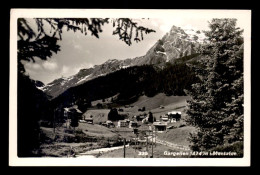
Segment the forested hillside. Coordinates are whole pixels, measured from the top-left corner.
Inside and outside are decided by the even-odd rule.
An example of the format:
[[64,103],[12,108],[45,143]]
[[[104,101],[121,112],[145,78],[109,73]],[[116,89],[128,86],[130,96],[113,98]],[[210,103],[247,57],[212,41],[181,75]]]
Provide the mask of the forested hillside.
[[183,63],[179,64],[175,64],[167,63],[163,69],[155,67],[151,65],[147,65],[130,67],[126,69],[122,69],[118,71],[109,74],[89,81],[83,84],[69,89],[59,96],[52,101],[52,106],[69,106],[72,104],[76,104],[82,108],[82,110],[91,105],[91,101],[103,99],[119,94],[116,99],[113,99],[113,102],[123,104],[127,104],[134,101],[134,100],[141,95],[145,95],[149,97],[156,95],[158,93],[164,93],[167,95],[185,95],[184,89],[190,89],[192,84],[198,82],[199,80],[187,65]]

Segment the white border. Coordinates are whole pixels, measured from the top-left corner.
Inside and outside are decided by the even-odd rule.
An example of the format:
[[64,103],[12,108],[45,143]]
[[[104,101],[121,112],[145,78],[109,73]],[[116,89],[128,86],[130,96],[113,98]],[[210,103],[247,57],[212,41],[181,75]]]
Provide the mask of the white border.
[[[12,166],[250,166],[251,140],[250,129],[251,131],[251,50],[251,10],[142,10],[94,9],[75,9],[11,9],[10,32],[10,71],[9,114],[9,165]],[[243,21],[245,41],[244,44],[244,72],[245,76],[244,83],[244,112],[245,118],[244,123],[245,133],[244,158],[156,158],[150,159],[136,158],[125,158],[127,159],[115,158],[82,159],[62,158],[18,158],[17,155],[17,77],[17,19],[23,17],[23,18],[44,17],[61,17],[111,17],[109,18],[117,17],[140,18],[146,17],[153,18],[163,17],[162,16],[168,17],[173,16],[199,18],[203,18],[203,16],[215,18],[236,18]]]

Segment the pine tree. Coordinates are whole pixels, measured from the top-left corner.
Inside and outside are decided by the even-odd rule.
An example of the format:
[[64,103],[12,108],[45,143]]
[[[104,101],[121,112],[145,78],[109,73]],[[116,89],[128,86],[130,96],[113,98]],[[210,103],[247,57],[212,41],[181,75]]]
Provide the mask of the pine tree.
[[192,134],[190,138],[193,144],[192,146],[193,150],[207,150],[227,143],[231,143],[242,138],[243,132],[243,39],[241,35],[243,31],[236,27],[236,19],[214,19],[209,23],[210,31],[205,31],[205,34],[208,38],[208,42],[200,48],[199,52],[202,56],[200,64],[195,67],[193,67],[197,75],[201,80],[201,82],[192,85],[192,89],[188,93],[192,97],[188,104],[189,108],[187,112],[190,118],[186,121],[197,128],[197,132]]
[[75,127],[78,127],[79,125],[78,118],[79,120],[79,115],[76,110],[77,109],[72,109],[71,112],[71,121],[70,126],[73,127],[74,127],[74,131],[75,131]]
[[154,118],[152,112],[149,112],[148,117],[148,121],[149,123],[153,123],[154,122]]
[[120,119],[120,117],[116,108],[112,108],[108,114],[108,120],[115,121]]

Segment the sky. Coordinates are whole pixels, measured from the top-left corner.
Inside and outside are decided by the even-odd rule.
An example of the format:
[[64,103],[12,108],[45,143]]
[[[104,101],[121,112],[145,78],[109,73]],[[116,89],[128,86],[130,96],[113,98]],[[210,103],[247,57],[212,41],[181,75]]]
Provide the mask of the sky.
[[138,24],[155,30],[157,32],[144,35],[144,40],[137,43],[133,41],[131,46],[129,46],[119,39],[117,35],[112,35],[113,28],[112,23],[105,24],[99,39],[93,36],[88,35],[86,36],[79,32],[74,33],[73,31],[64,31],[62,35],[62,40],[58,42],[61,50],[57,54],[53,53],[53,56],[46,61],[43,61],[37,58],[35,63],[29,62],[24,63],[27,74],[33,79],[42,81],[45,84],[49,83],[55,79],[63,77],[68,77],[77,73],[81,68],[89,68],[95,65],[99,65],[110,59],[119,59],[119,60],[141,56],[145,55],[148,50],[171,29],[172,25],[186,29],[191,28],[195,30],[208,30],[208,22],[212,19],[207,17],[193,19],[195,18],[186,18],[177,16],[174,18],[160,18],[138,19],[134,19]]

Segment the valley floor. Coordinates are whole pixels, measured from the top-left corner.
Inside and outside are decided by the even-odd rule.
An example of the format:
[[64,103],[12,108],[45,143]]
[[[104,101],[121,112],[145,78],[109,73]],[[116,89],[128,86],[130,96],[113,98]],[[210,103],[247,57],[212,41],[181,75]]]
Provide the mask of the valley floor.
[[[117,141],[121,139],[131,140],[131,139],[136,138],[132,128],[123,127],[121,128],[110,128],[100,125],[100,122],[105,122],[107,119],[108,109],[90,109],[83,114],[87,117],[92,115],[94,120],[94,124],[80,123],[78,127],[74,130],[68,127],[68,123],[55,129],[55,135],[52,128],[48,128],[42,127],[41,129],[45,137],[49,142],[42,144],[40,151],[42,156],[53,157],[71,157],[84,158],[97,157],[102,158],[111,157],[123,157],[123,143]],[[133,118],[133,116],[151,112],[158,121],[160,117],[168,112],[175,110],[182,112],[182,116],[181,120],[168,125],[173,127],[162,133],[156,133],[156,138],[154,142],[155,145],[151,146],[151,136],[148,137],[150,144],[141,146],[129,145],[128,141],[125,152],[125,156],[134,158],[145,157],[150,157],[153,149],[153,157],[170,157],[164,154],[165,151],[189,151],[189,147],[190,143],[187,139],[190,133],[195,131],[195,128],[186,125],[185,118],[186,120],[186,100],[190,98],[186,96],[166,96],[163,94],[159,94],[151,98],[143,96],[139,98],[136,102],[127,106],[123,106],[119,107],[124,110],[118,113],[123,114],[127,114],[128,118]],[[146,124],[139,122],[140,125],[139,130],[146,130],[150,127]],[[141,107],[145,106],[146,110],[144,111],[137,111]],[[117,121],[113,123],[117,126]],[[159,107],[163,105],[163,109]]]

